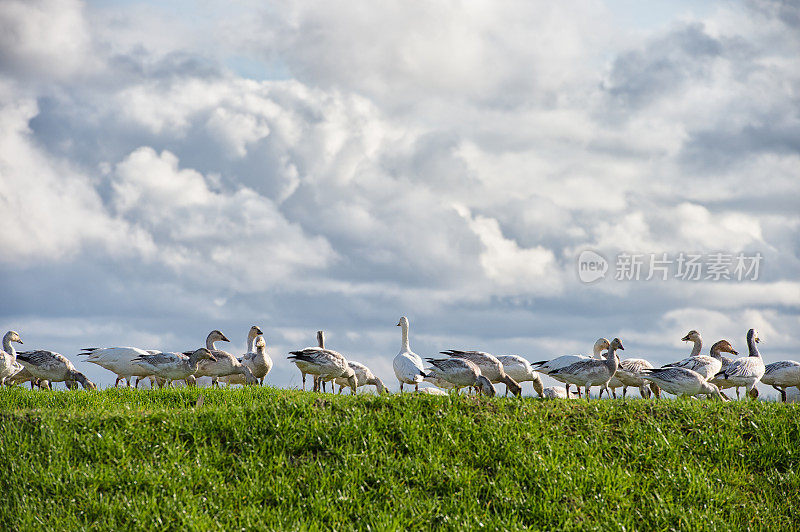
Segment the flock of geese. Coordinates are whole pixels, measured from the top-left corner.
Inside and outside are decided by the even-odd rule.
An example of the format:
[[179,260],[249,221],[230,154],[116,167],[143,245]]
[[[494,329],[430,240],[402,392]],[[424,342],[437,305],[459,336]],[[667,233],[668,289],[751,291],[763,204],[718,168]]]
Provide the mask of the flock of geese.
[[[758,397],[758,381],[779,390],[783,402],[787,401],[787,388],[800,386],[800,363],[788,360],[765,365],[757,347],[760,340],[755,328],[747,332],[748,355],[732,359],[722,354],[739,355],[726,339],[712,345],[707,355],[702,354],[702,338],[695,329],[681,339],[694,344],[690,356],[657,369],[643,358],[620,359],[617,351],[625,351],[621,340],[601,338],[595,342],[592,355],[568,355],[532,363],[517,355],[496,356],[482,351],[447,350],[440,353],[444,357],[423,359],[409,348],[409,320],[402,316],[397,325],[401,328],[402,345],[392,364],[402,394],[405,385],[414,386],[415,392],[434,394],[458,393],[463,389],[490,396],[497,395],[497,384],[505,384],[505,394],[522,395],[522,383],[530,381],[536,393],[543,398],[590,397],[591,387],[600,387],[599,398],[605,392],[615,398],[621,386],[623,400],[629,387],[637,388],[642,397],[659,396],[662,391],[678,396],[705,396],[729,400],[723,389],[735,388],[738,399],[742,387],[753,400]],[[152,385],[169,386],[180,381],[191,387],[199,377],[211,377],[213,387],[221,383],[262,386],[273,365],[260,327],[252,326],[247,335],[248,351],[239,357],[218,348],[216,342],[230,342],[219,329],[210,332],[203,347],[183,352],[166,352],[129,347],[86,348],[80,353],[86,360],[116,374],[115,387],[123,380],[129,388],[134,377],[136,389],[144,378]],[[3,350],[0,354],[0,385],[18,385],[29,382],[31,387],[50,388],[50,383],[64,382],[69,389],[81,385],[86,389],[96,389],[95,385],[63,355],[49,350],[15,351],[14,343],[23,343],[18,332],[8,331],[3,338]],[[317,331],[317,346],[290,352],[288,358],[300,370],[305,391],[307,374],[312,376],[314,391],[326,392],[326,384],[339,386],[339,394],[347,386],[354,395],[359,387],[373,385],[379,393],[389,393],[388,387],[363,364],[348,360],[340,353],[326,347],[323,331]],[[538,373],[547,375],[566,385],[545,388]],[[436,387],[419,388],[424,381]]]

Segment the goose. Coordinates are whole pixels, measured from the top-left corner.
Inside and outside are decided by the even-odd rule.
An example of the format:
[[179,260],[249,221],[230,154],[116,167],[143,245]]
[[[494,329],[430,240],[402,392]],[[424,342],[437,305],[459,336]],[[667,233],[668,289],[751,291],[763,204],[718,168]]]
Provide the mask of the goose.
[[494,356],[486,352],[474,351],[448,350],[440,352],[451,357],[460,358],[473,362],[480,370],[481,374],[485,377],[492,383],[504,383],[513,394],[518,397],[521,395],[521,386],[513,379],[505,373],[502,363]]
[[10,377],[6,378],[5,383],[8,386],[20,385],[30,381],[30,386],[33,390],[35,385],[41,389],[49,389],[49,383],[45,380],[36,379],[25,367],[18,363],[19,370]]
[[782,402],[787,402],[786,388],[800,386],[800,363],[790,360],[785,360],[766,365],[764,373],[761,378],[761,382],[772,387],[780,392]]
[[589,357],[584,355],[564,355],[551,360],[540,361],[530,364],[535,371],[551,376],[556,380],[565,384],[567,394],[569,390],[570,383],[557,375],[551,375],[554,371],[568,366],[578,361],[592,359],[602,359],[601,353],[609,348],[610,342],[605,338],[599,338],[595,343],[593,347],[593,357]]
[[587,397],[587,402],[590,398],[590,387],[598,385],[605,387],[618,368],[618,359],[615,350],[625,350],[619,338],[614,338],[609,345],[605,360],[589,359],[577,361],[566,367],[555,370],[550,375],[563,377],[565,381],[576,385],[585,387],[585,393]]
[[576,392],[572,392],[568,397],[568,393],[565,387],[555,386],[543,388],[542,398],[547,399],[565,399],[574,397],[576,394]]
[[[352,361],[348,361],[348,366],[354,371],[356,379],[356,386],[361,387],[367,385],[375,385],[378,394],[389,393],[388,389],[380,378],[376,377],[368,367],[358,362]],[[349,386],[348,378],[341,376],[334,379],[334,383],[340,386],[338,393],[340,394],[345,386]]]
[[[506,374],[519,384],[530,380],[534,389],[540,398],[542,397],[543,385],[539,375],[533,370],[529,361],[518,355],[502,355],[496,357],[501,363]],[[506,397],[508,393],[508,387],[506,387]]]
[[145,350],[134,347],[117,347],[97,348],[93,347],[91,348],[83,348],[79,356],[88,356],[85,361],[99,366],[116,374],[115,387],[117,387],[122,380],[125,380],[128,387],[130,387],[130,381],[132,377],[137,377],[135,387],[138,387],[139,381],[143,378],[152,375],[148,370],[133,361],[140,356],[159,352]]
[[440,396],[447,396],[448,394],[441,389],[428,387],[417,389],[414,393],[431,395]]
[[732,387],[737,387],[737,400],[739,397],[739,387],[744,386],[749,396],[754,399],[758,397],[758,390],[755,385],[765,373],[765,368],[763,360],[755,344],[760,342],[756,329],[750,329],[747,334],[747,340],[749,355],[734,360],[728,366],[717,373],[711,382],[718,386],[721,389]]
[[[266,351],[266,342],[262,336],[258,336],[252,343],[253,351],[245,354],[238,360],[250,369],[256,379],[258,379],[259,385],[263,385],[264,378],[272,370],[273,362]],[[229,384],[245,384],[245,377],[241,374],[235,374],[221,378]]]
[[423,381],[425,375],[423,367],[423,362],[420,356],[411,351],[409,343],[409,320],[404,316],[400,318],[397,326],[401,327],[402,333],[402,343],[400,352],[396,355],[393,361],[393,368],[396,376],[400,384],[400,392],[402,393],[404,384],[414,385],[416,392],[419,388],[419,383]]
[[6,333],[3,338],[3,349],[0,353],[0,385],[4,383],[7,378],[11,377],[20,371],[20,369],[16,361],[17,357],[16,351],[13,345],[14,341],[22,345],[23,343],[19,335],[16,331],[11,330]]
[[718,398],[724,400],[717,386],[709,382],[698,373],[686,368],[669,366],[669,367],[643,369],[643,373],[645,379],[654,383],[661,389],[677,396],[695,396],[700,395],[713,396]]
[[[290,352],[289,359],[299,367],[303,365],[302,371],[319,377],[319,382],[330,380],[340,377],[344,377],[351,389],[351,393],[355,394],[357,385],[357,381],[355,371],[348,365],[347,361],[343,355],[333,350],[317,347],[310,347],[302,350]],[[314,391],[319,391],[319,384],[317,384]]]
[[467,358],[455,357],[447,359],[441,359],[427,358],[426,360],[432,367],[426,372],[431,376],[445,380],[455,385],[456,394],[462,387],[479,387],[482,393],[491,397],[496,396],[496,390],[491,382],[486,376],[482,375],[482,371],[476,363]]
[[[297,368],[300,370],[302,378],[302,390],[305,391],[306,376],[309,372],[305,370],[311,366],[302,360],[295,360],[294,362]],[[321,331],[317,331],[317,336],[318,348],[325,349],[325,343],[324,332],[320,330]],[[314,375],[313,390],[318,392],[319,384],[318,379]]]
[[[732,347],[727,340],[720,340],[711,347],[710,355],[692,355],[684,359],[674,363],[668,364],[662,367],[682,367],[696,372],[700,374],[707,380],[711,379],[715,375],[722,369],[722,357],[720,352],[728,352],[734,354],[738,354]],[[695,348],[692,352],[694,353],[701,342],[699,341],[695,343]],[[682,339],[685,341],[690,337],[688,335]],[[699,337],[695,330],[689,333],[695,333]]]
[[[264,352],[262,356],[257,353],[256,342],[263,333],[258,326],[252,325],[248,332],[246,343],[247,348],[247,352],[238,358],[238,361],[249,368],[256,378],[259,379],[259,385],[263,384],[263,378],[271,369],[272,365],[272,361],[266,353],[266,342],[261,337],[264,347]],[[229,387],[232,384],[246,384],[246,380],[243,374],[236,374],[228,375],[220,378],[221,381],[226,382]],[[260,365],[259,374],[266,370],[262,375],[256,375],[256,364],[253,363],[257,356],[259,363],[270,364],[268,369]]]
[[616,400],[616,388],[623,387],[623,399],[625,399],[628,387],[635,387],[639,389],[641,398],[649,398],[651,391],[658,397],[660,394],[660,389],[655,384],[647,382],[643,375],[643,370],[653,368],[653,366],[649,361],[639,358],[631,358],[620,361],[616,372],[607,385]]
[[424,381],[432,384],[438,388],[445,390],[452,390],[456,388],[456,385],[453,384],[446,380],[433,376],[429,373],[424,377]]
[[89,380],[83,373],[77,371],[73,364],[65,357],[58,353],[46,350],[35,350],[33,351],[21,352],[17,354],[17,359],[30,373],[35,378],[49,381],[49,383],[60,382],[64,382],[70,388],[70,381],[78,382],[82,385],[84,389],[95,390],[97,389],[96,385]]
[[[236,357],[225,351],[216,348],[214,344],[218,341],[229,341],[225,335],[218,330],[213,330],[208,335],[206,341],[206,348],[210,351],[213,356],[213,360],[201,360],[198,368],[194,373],[195,378],[206,376],[212,377],[212,386],[219,386],[218,379],[221,377],[234,374],[244,374],[246,384],[255,384],[257,381],[250,369],[242,364]],[[188,351],[182,354],[189,356],[194,352]]]
[[164,379],[166,386],[170,387],[173,380],[186,380],[197,371],[199,363],[204,360],[215,361],[216,359],[207,348],[200,348],[193,352],[187,357],[184,353],[163,352],[156,354],[144,354],[133,361],[145,368],[158,378]]

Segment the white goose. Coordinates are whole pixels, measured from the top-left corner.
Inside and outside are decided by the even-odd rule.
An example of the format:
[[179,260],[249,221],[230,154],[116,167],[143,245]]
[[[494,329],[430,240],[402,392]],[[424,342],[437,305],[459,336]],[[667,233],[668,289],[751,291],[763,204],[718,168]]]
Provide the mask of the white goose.
[[475,363],[468,359],[464,358],[455,357],[447,359],[438,359],[428,358],[425,360],[433,366],[427,370],[427,373],[433,377],[445,380],[449,382],[455,386],[456,394],[462,387],[479,387],[482,393],[491,397],[496,395],[496,390],[493,385],[487,377],[483,375],[481,370]]
[[[615,376],[612,377],[607,385],[616,400],[616,388],[623,387],[623,399],[626,398],[627,387],[635,387],[639,389],[641,398],[649,398],[651,391],[658,397],[660,393],[659,389],[655,384],[649,383],[650,387],[648,389],[648,383],[644,377],[643,371],[654,367],[649,361],[639,358],[631,358],[620,361]],[[602,397],[602,389],[600,394]]]
[[15,342],[20,344],[24,344],[16,331],[8,331],[3,338],[3,349],[0,353],[0,386],[4,383],[7,378],[11,377],[21,370],[16,361],[17,354],[13,344]]
[[145,350],[133,347],[110,347],[106,348],[83,348],[79,355],[88,357],[85,361],[99,366],[116,374],[115,387],[118,386],[121,380],[125,380],[128,387],[130,387],[130,381],[132,377],[137,377],[135,386],[138,388],[139,381],[144,377],[148,377],[153,374],[148,372],[148,370],[134,362],[135,358],[145,355],[158,352]]
[[[682,367],[696,372],[703,376],[708,381],[722,369],[722,359],[720,353],[721,351],[738,354],[726,340],[722,340],[711,346],[710,355],[693,354],[684,359],[674,363],[668,364],[662,367]],[[684,341],[693,340],[692,335],[696,335],[695,344],[692,353],[695,353],[701,345],[701,340],[697,331],[691,331],[688,335],[683,338]]]
[[49,389],[49,383],[45,380],[36,379],[25,367],[17,363],[20,370],[10,377],[6,378],[5,383],[8,386],[20,385],[30,381],[30,388],[33,389],[35,385],[41,389]]
[[547,399],[563,399],[572,398],[578,393],[572,392],[569,396],[565,387],[555,386],[543,388],[542,398]]
[[194,351],[188,358],[184,353],[163,352],[155,354],[146,354],[141,356],[134,360],[134,362],[144,367],[154,375],[164,380],[167,387],[171,386],[173,381],[178,380],[187,380],[197,371],[199,363],[204,360],[216,361],[216,359],[207,348],[201,348]]
[[688,369],[680,367],[663,367],[643,370],[646,379],[654,383],[661,389],[677,396],[695,396],[700,395],[713,396],[718,398],[724,400],[717,386],[707,381],[698,373]]
[[614,338],[609,345],[605,360],[589,359],[576,362],[566,367],[555,370],[550,374],[553,376],[561,376],[566,382],[585,387],[585,393],[587,397],[587,402],[590,398],[590,390],[591,386],[598,386],[605,387],[618,368],[618,359],[615,350],[625,350],[619,338]]
[[[329,349],[317,347],[310,347],[302,350],[290,352],[290,356],[288,358],[298,366],[303,365],[302,371],[316,376],[320,379],[315,379],[316,383],[332,380],[338,377],[344,377],[351,389],[352,394],[356,394],[357,382],[355,372],[348,364],[344,356],[337,352]],[[315,391],[319,391],[319,385],[315,384]]]
[[[306,376],[309,372],[307,369],[311,367],[309,363],[301,360],[294,360],[296,367],[300,370],[302,378],[302,390],[305,391]],[[321,331],[317,331],[317,335],[318,348],[325,349],[325,343],[324,332],[320,330]],[[318,391],[319,385],[318,378],[314,375],[313,387],[313,391]]]
[[502,363],[494,355],[484,352],[474,351],[448,350],[440,352],[451,357],[460,358],[471,361],[479,368],[482,375],[488,379],[491,383],[504,383],[513,394],[518,397],[521,395],[521,386],[512,378],[505,373]]
[[[246,385],[258,383],[250,369],[242,364],[236,357],[225,351],[216,348],[214,344],[218,341],[229,341],[225,335],[218,330],[213,330],[208,335],[206,341],[206,348],[210,351],[213,356],[214,360],[202,360],[194,374],[196,378],[207,376],[212,377],[212,386],[219,386],[218,381],[219,377],[236,374],[240,374],[244,375]],[[188,351],[182,354],[190,356],[194,351]]]
[[432,395],[437,396],[447,396],[448,394],[442,390],[437,388],[426,387],[424,388],[420,388],[413,393]]
[[[354,371],[356,379],[356,384],[357,388],[367,385],[375,385],[378,394],[389,393],[388,389],[380,378],[376,377],[368,367],[358,362],[352,361],[348,361],[348,366]],[[340,386],[338,392],[340,394],[345,386],[349,386],[348,378],[344,376],[341,376],[334,379],[334,383]]]
[[[266,342],[257,327],[253,326],[250,334],[252,334],[254,329],[259,331],[257,336],[251,342],[248,335],[248,344],[252,350],[240,357],[239,361],[250,369],[254,376],[259,381],[259,385],[263,385],[264,378],[268,375],[272,368],[273,362],[267,353],[266,348]],[[239,373],[222,378],[229,384],[245,384],[245,377]]]
[[69,388],[70,381],[80,383],[84,389],[95,390],[96,386],[82,373],[77,371],[73,364],[64,356],[55,352],[44,350],[29,351],[17,353],[17,359],[30,373],[35,378],[49,381],[49,383],[60,382],[66,382]]
[[406,316],[402,316],[397,325],[402,328],[402,343],[400,352],[395,357],[393,361],[393,368],[396,376],[400,384],[400,392],[402,393],[404,384],[414,385],[415,391],[419,389],[419,383],[423,381],[425,375],[423,367],[423,362],[420,356],[411,351],[409,341],[409,322]]
[[747,339],[749,356],[737,359],[732,362],[725,368],[716,374],[711,382],[715,384],[721,389],[736,387],[737,395],[739,399],[739,387],[745,387],[749,396],[754,399],[758,397],[758,390],[755,386],[764,374],[765,368],[763,360],[755,344],[760,342],[756,329],[750,329],[747,334]]
[[766,365],[764,374],[761,378],[761,382],[772,387],[780,392],[782,402],[787,402],[786,388],[800,386],[800,363],[792,360],[785,360]]
[[438,388],[440,388],[443,390],[455,390],[457,386],[443,379],[436,377],[432,376],[428,373],[424,378],[424,382],[427,382],[432,384]]
[[600,338],[594,343],[593,350],[593,357],[582,355],[564,355],[551,360],[536,362],[531,364],[532,368],[536,371],[550,376],[556,380],[565,384],[567,394],[569,390],[570,383],[557,375],[551,374],[559,369],[564,368],[574,363],[582,360],[597,359],[602,359],[601,353],[609,348],[610,342],[605,338]]
[[[496,357],[501,363],[506,374],[519,384],[530,380],[534,389],[540,398],[542,397],[543,385],[539,375],[533,370],[529,361],[518,355],[501,355]],[[508,387],[506,387],[506,396],[508,393]]]

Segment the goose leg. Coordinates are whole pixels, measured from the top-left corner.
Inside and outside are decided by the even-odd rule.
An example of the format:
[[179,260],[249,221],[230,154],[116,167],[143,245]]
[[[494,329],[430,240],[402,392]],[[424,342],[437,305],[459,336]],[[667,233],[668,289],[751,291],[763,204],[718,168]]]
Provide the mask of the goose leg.
[[340,385],[339,388],[338,392],[339,396],[341,394],[343,389],[343,385]]
[[738,386],[736,388],[737,400],[740,400],[740,390]]
[[778,391],[781,395],[781,400],[782,402],[786,402],[786,396],[785,389],[783,389],[775,385],[772,385],[773,388]]
[[121,377],[119,376],[117,376],[114,387],[117,388],[121,379]]
[[590,401],[590,388],[587,384],[586,386],[584,386],[585,393],[587,402]]
[[415,382],[415,392],[418,392],[419,391],[419,387],[418,383]]
[[[611,392],[614,399],[617,399],[616,393],[616,389],[615,388],[611,388]],[[624,389],[623,391],[623,395],[625,393]]]
[[400,385],[400,393],[403,393],[403,384],[404,384],[401,380]]
[[302,390],[305,391],[306,378],[306,374],[304,373],[302,373]]

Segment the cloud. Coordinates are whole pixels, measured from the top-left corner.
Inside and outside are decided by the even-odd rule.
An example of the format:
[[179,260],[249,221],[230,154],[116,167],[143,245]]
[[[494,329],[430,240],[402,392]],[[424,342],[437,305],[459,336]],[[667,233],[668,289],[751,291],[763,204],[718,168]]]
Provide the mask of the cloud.
[[[297,384],[296,372],[281,359],[287,349],[313,343],[314,330],[324,327],[335,347],[391,376],[389,361],[398,350],[397,317],[412,318],[415,348],[422,353],[467,346],[540,358],[589,349],[597,336],[621,336],[630,349],[662,362],[687,352],[679,340],[687,327],[740,339],[748,326],[758,326],[777,339],[767,357],[789,356],[800,344],[797,334],[798,198],[797,36],[794,10],[781,3],[726,4],[699,17],[676,16],[635,32],[614,25],[615,5],[583,0],[567,3],[375,4],[322,3],[257,5],[207,2],[187,16],[182,7],[8,1],[1,7],[0,80],[0,206],[5,214],[0,271],[10,302],[0,315],[9,328],[22,326],[35,344],[70,350],[89,342],[180,349],[201,344],[209,329],[220,328],[234,336],[256,322],[265,330],[276,361],[275,384]],[[754,283],[620,282],[579,283],[574,260],[583,248],[604,253],[761,252],[764,276]],[[45,13],[62,32],[43,35]],[[237,66],[245,62],[259,79],[249,79]]]
[[79,73],[89,71],[97,65],[91,54],[91,33],[84,16],[82,3],[76,0],[55,1],[51,0],[9,0],[0,5],[0,69],[26,80],[33,77],[58,80]]

